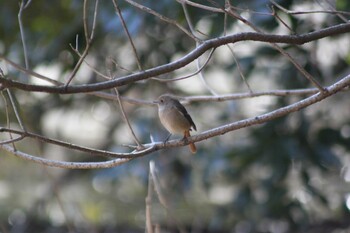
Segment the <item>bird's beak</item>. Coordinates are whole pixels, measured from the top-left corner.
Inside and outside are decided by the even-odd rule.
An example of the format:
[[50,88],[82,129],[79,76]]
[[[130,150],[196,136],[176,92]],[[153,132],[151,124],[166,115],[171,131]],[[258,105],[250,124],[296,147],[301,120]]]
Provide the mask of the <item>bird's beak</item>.
[[159,104],[159,101],[158,100],[154,100],[153,103],[155,104]]

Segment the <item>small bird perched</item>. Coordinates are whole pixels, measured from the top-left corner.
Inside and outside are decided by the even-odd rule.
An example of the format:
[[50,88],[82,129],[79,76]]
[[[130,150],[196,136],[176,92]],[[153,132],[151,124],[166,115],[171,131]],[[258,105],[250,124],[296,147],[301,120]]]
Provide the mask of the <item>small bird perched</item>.
[[[159,97],[155,102],[158,106],[158,112],[160,120],[163,126],[172,134],[180,134],[184,136],[183,139],[185,140],[186,138],[191,136],[189,132],[193,129],[196,130],[196,126],[191,117],[188,113],[184,106],[176,99],[170,95],[164,94]],[[190,143],[189,146],[192,153],[196,153],[197,149],[194,143]]]

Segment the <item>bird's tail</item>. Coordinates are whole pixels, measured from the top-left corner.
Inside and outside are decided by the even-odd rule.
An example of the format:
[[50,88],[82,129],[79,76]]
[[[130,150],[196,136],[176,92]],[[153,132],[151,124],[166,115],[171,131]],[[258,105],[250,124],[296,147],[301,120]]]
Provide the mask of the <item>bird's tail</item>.
[[[196,147],[194,143],[190,143],[189,146],[190,150],[193,154],[197,152],[197,151]],[[184,132],[184,137],[186,138],[191,136],[189,130],[188,130]]]

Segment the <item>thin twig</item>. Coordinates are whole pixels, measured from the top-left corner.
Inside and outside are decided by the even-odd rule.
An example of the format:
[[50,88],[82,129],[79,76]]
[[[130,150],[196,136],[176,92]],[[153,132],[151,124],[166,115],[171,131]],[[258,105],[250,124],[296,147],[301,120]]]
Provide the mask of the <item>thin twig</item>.
[[133,52],[137,62],[138,68],[139,70],[143,70],[136,48],[134,44],[131,36],[128,29],[124,19],[121,11],[118,4],[117,5],[117,0],[113,0],[113,2],[115,9],[116,12],[121,21],[122,25],[123,28],[125,32],[132,47]]
[[127,69],[127,68],[120,65],[116,60],[111,57],[106,58],[109,60],[115,65],[116,69],[120,69],[129,73],[135,73],[131,70]]
[[163,207],[164,207],[168,214],[172,219],[175,223],[180,233],[185,233],[186,231],[184,227],[180,223],[175,214],[173,214],[173,212],[169,206],[168,202],[165,195],[164,195],[159,181],[158,176],[156,169],[155,164],[152,160],[150,163],[150,172],[153,182],[156,193],[159,201]]
[[4,60],[4,61],[12,66],[16,69],[20,71],[25,74],[33,76],[40,79],[48,82],[52,84],[57,85],[57,86],[62,85],[62,83],[58,81],[54,80],[42,75],[35,72],[20,65],[12,61],[0,54],[0,59]]
[[[250,92],[250,93],[254,93],[253,92],[249,84],[244,75],[239,62],[236,57],[233,50],[229,44],[225,45],[227,46],[232,55],[237,66],[237,69],[240,75],[240,76]],[[224,35],[226,35],[227,19],[228,15],[226,12],[224,15]],[[231,6],[229,0],[225,0],[225,9]]]
[[46,166],[62,168],[69,169],[94,169],[109,168],[119,166],[131,160],[129,159],[115,159],[107,161],[101,162],[68,162],[42,158],[37,156],[35,156],[16,150],[12,147],[8,145],[0,145],[0,148],[17,157],[25,160],[28,161],[40,164]]
[[[187,142],[192,143],[207,139],[220,134],[224,134],[238,129],[248,127],[254,125],[261,124],[272,120],[286,115],[290,113],[298,111],[307,107],[323,100],[345,89],[350,87],[350,74],[343,78],[339,81],[326,88],[326,92],[318,92],[311,96],[289,105],[285,106],[264,114],[239,121],[235,122],[209,130],[204,132],[188,138]],[[169,141],[165,146],[172,145],[173,141]]]
[[197,96],[182,98],[187,101],[192,102],[203,102],[212,101],[219,102],[233,100],[237,100],[241,99],[258,97],[263,96],[277,96],[277,97],[298,95],[308,95],[316,93],[320,91],[316,88],[310,88],[306,89],[302,89],[280,90],[275,90],[269,91],[253,92],[239,93],[222,95],[218,96]]
[[[1,95],[3,99],[5,107],[6,124],[8,128],[12,127],[10,125],[9,108],[9,105],[3,92],[4,91],[1,91]],[[0,143],[4,144],[5,143],[13,143],[19,140],[21,140],[21,137],[13,138],[12,134],[11,133],[10,131],[9,134],[9,138],[11,139],[2,141]],[[0,75],[3,76],[2,70],[1,69],[1,73]],[[15,147],[14,143],[13,146],[14,147]]]
[[275,1],[273,0],[271,0],[269,1],[279,9],[284,12],[288,14],[294,15],[303,14],[312,14],[319,13],[336,14],[341,14],[350,15],[350,12],[343,11],[331,10],[317,10],[299,11],[292,11],[285,8],[279,4]]
[[213,48],[209,53],[209,54],[206,60],[202,66],[193,73],[183,76],[171,79],[154,78],[151,79],[156,80],[162,82],[172,82],[186,79],[194,76],[201,72],[206,66],[209,62],[215,50],[215,48]]
[[50,173],[46,167],[44,167],[44,170],[46,175],[51,182],[49,183],[51,184],[50,191],[51,189],[57,201],[59,208],[60,206],[61,211],[63,214],[65,222],[65,225],[67,225],[68,233],[73,233],[77,232],[77,228],[76,230],[75,226],[72,221],[72,216],[68,216],[70,215],[66,209],[61,197],[59,188],[58,187],[57,183],[54,178]]
[[20,7],[18,15],[18,19],[20,31],[21,39],[22,42],[24,55],[25,65],[26,68],[29,69],[29,62],[27,54],[27,49],[25,37],[24,29],[22,21],[22,15],[24,10],[30,5],[31,1],[31,0],[26,1],[22,0],[20,4]]
[[101,156],[109,158],[126,158],[131,159],[136,157],[138,153],[137,152],[125,153],[117,153],[101,150],[96,149],[92,149],[87,147],[80,146],[70,143],[55,139],[53,139],[37,134],[29,132],[21,131],[13,129],[8,128],[0,127],[0,132],[7,132],[18,135],[23,138],[32,138],[42,142],[64,147],[69,149],[78,151],[86,153],[93,156]]
[[[298,70],[303,74],[306,79],[307,79],[317,87],[320,91],[324,91],[324,89],[321,84],[299,64],[290,54],[283,50],[280,46],[275,43],[270,42],[271,45],[289,60],[296,68]],[[228,10],[224,9],[229,15],[239,20],[250,27],[254,30],[259,33],[263,33],[264,35],[264,32],[262,31],[254,25],[252,23],[236,13],[237,12],[235,12],[231,10],[235,8],[229,8]],[[213,1],[209,0],[207,1],[211,1],[212,2]]]
[[[331,9],[331,11],[336,12],[335,14],[344,22],[348,22],[348,19],[343,16],[342,13],[338,12],[337,13],[333,5],[333,4],[330,3],[329,0],[325,0],[327,1],[324,1],[328,6],[329,9]],[[323,7],[322,3],[318,0],[316,0],[317,3],[322,7]],[[347,15],[350,15],[349,11],[348,13],[347,11]]]
[[188,27],[189,27],[192,34],[195,35],[195,31],[190,15],[188,11],[186,3],[181,3],[181,4],[185,17]]
[[211,12],[218,13],[223,13],[225,12],[221,10],[223,9],[208,6],[201,4],[197,3],[187,0],[175,0],[178,2],[182,4],[185,3],[192,6],[197,8],[206,10]]
[[237,66],[237,69],[240,75],[240,76],[247,87],[250,93],[254,93],[253,92],[247,80],[246,79],[238,60],[237,59],[232,48],[231,49],[230,45],[227,45],[228,48],[231,53],[232,56]]
[[[214,89],[208,84],[204,77],[203,72],[201,72],[200,58],[199,56],[196,60],[196,67],[198,71],[199,69],[198,75],[203,84],[212,95],[218,95]],[[186,21],[189,26],[192,33],[193,35],[195,31],[191,20],[190,15],[187,9],[186,3],[183,3],[181,4],[184,12]],[[201,44],[198,42],[196,42],[196,47],[197,47]]]
[[84,33],[85,43],[88,44],[89,42],[88,24],[87,11],[87,6],[88,0],[84,0],[83,7],[83,21]]
[[17,108],[17,106],[15,102],[15,98],[12,94],[12,93],[8,88],[7,91],[12,107],[18,122],[20,126],[23,131],[26,131],[26,129],[21,118]]
[[271,14],[266,12],[260,12],[248,9],[249,8],[241,8],[236,6],[232,6],[230,2],[230,0],[227,0],[226,4],[225,5],[225,9],[229,7],[233,8],[237,11],[247,12],[251,14],[266,16],[271,16]]
[[[134,140],[137,145],[136,150],[140,150],[144,149],[144,148],[138,139],[132,127],[128,117],[126,113],[120,96],[119,92],[117,88],[114,88],[114,92],[116,93],[117,101],[120,109],[122,113],[123,119],[126,123],[131,134]],[[110,78],[107,79],[111,79],[112,75],[111,72],[112,72],[110,68],[112,67],[107,67],[108,71],[110,75]]]
[[[22,15],[24,10],[31,4],[31,0],[26,1],[22,0],[20,4],[20,7],[18,15],[18,19],[20,31],[21,39],[23,47],[23,51],[25,64],[26,69],[29,69],[29,61],[28,57],[26,41],[24,29],[22,19]],[[25,128],[18,111],[15,101],[16,98],[12,93],[10,89],[8,89],[6,90],[9,97],[9,99],[18,122],[21,128],[25,131]],[[13,144],[14,148],[16,147]]]
[[[204,72],[199,72],[198,74],[202,83],[211,94],[215,96],[219,95],[208,83],[205,79],[203,73]],[[200,64],[199,57],[196,61],[196,65],[197,69],[200,69]]]
[[[223,35],[227,35],[227,24],[228,16],[225,12],[224,17],[224,28]],[[230,6],[231,6],[230,1],[231,0],[225,0],[225,9]]]
[[[45,81],[57,86],[62,86],[65,84],[61,82],[50,78],[46,76],[39,74],[31,70],[29,70],[12,61],[1,55],[0,54],[0,59],[3,59],[4,61],[12,66],[18,70],[24,73]],[[122,96],[120,98],[124,101],[132,104],[153,105],[155,104],[151,102],[143,100],[138,100]],[[86,94],[89,94],[107,99],[113,100],[117,100],[117,99],[116,95],[104,92],[93,92],[89,93]],[[105,75],[98,71],[93,67],[85,60],[83,61],[98,75],[106,79],[110,79],[110,77],[106,75]],[[81,55],[78,51],[77,55],[81,57]],[[5,76],[4,75],[0,75],[0,77],[5,78]]]
[[[87,59],[83,59],[83,62],[95,73],[99,76],[100,76],[106,79],[110,79],[110,77],[102,73],[95,68],[87,61],[85,60]],[[72,47],[72,45],[70,45],[74,52],[81,58],[84,56],[77,50]]]
[[157,17],[161,20],[166,22],[177,27],[191,38],[196,41],[200,41],[198,38],[189,31],[182,26],[177,22],[174,20],[162,15],[155,11],[143,5],[137,3],[131,0],[124,0],[127,2],[131,5],[143,11],[153,15]]
[[[149,170],[148,181],[148,188],[147,195],[145,199],[146,209],[146,225],[147,233],[153,233],[152,218],[152,207],[153,189],[153,181],[152,176],[150,171]],[[151,163],[155,163],[151,160],[149,164],[149,169],[151,169]]]
[[285,22],[284,21],[278,14],[275,9],[275,6],[274,5],[270,5],[271,15],[273,16],[280,22],[293,34],[295,34],[295,31]]
[[12,144],[13,148],[16,148],[14,144],[14,142],[16,142],[20,141],[24,139],[24,136],[19,136],[15,138],[14,139],[11,133],[9,133],[10,137],[10,139],[6,140],[0,141],[0,145],[11,144]]
[[[84,28],[85,40],[86,43],[85,48],[81,56],[70,75],[65,85],[66,89],[75,76],[84,60],[88,54],[92,41],[93,41],[96,24],[97,13],[99,0],[96,0],[95,5],[94,12],[94,16],[93,20],[91,33],[89,37],[89,33],[88,31],[87,12],[87,0],[84,0],[83,15]],[[78,47],[72,50],[74,50],[78,51]]]
[[144,148],[138,139],[130,123],[129,119],[126,114],[125,111],[124,107],[121,100],[119,92],[117,88],[114,88],[114,90],[116,94],[120,110],[121,110],[123,117],[123,118],[127,125],[130,132],[133,137],[134,140],[137,145],[137,150],[141,150],[144,149]]

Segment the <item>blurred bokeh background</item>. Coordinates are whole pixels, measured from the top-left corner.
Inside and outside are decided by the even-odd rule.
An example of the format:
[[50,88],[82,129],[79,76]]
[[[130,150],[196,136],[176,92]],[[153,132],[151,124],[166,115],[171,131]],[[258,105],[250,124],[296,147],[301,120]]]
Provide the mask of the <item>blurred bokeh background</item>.
[[[154,194],[152,200],[152,221],[164,232],[178,232],[181,227],[188,232],[235,232],[239,233],[262,232],[280,233],[295,232],[350,232],[350,92],[343,92],[308,108],[262,125],[246,128],[197,143],[198,152],[193,157],[187,147],[160,151],[111,169],[93,170],[69,170],[47,167],[21,160],[0,150],[0,232],[145,232],[146,206],[145,199],[148,193],[149,162],[153,159],[157,172],[160,185],[169,205],[169,210],[165,209]],[[118,104],[110,100],[83,94],[71,95],[59,95],[13,91],[23,120],[29,131],[77,144],[110,151],[129,151],[123,144],[134,144],[133,140],[123,120]],[[83,1],[72,0],[56,1],[36,0],[23,11],[22,17],[30,69],[64,83],[79,58],[70,47],[78,41],[80,50],[84,49]],[[150,68],[173,61],[195,48],[194,41],[177,28],[122,1],[117,1],[134,42],[143,68]],[[288,60],[268,44],[252,42],[241,42],[231,46],[246,80],[254,91],[262,91],[313,87]],[[100,1],[94,40],[86,61],[101,73],[108,74],[107,62],[110,58],[126,69],[114,68],[113,74],[119,76],[139,70],[132,49],[111,1]],[[299,63],[323,85],[329,85],[350,72],[350,46],[349,33],[312,42],[302,46],[282,45]],[[300,100],[306,96],[293,96],[281,97],[265,96],[225,102],[207,102],[193,103],[187,107],[200,132],[231,122],[254,116]],[[291,15],[275,9],[281,19],[292,28],[293,33],[272,16],[269,1],[261,0],[232,1],[233,5],[239,8],[238,13],[265,32],[280,34],[304,33],[344,22],[350,15],[314,14]],[[217,49],[203,73],[207,84],[218,94],[249,92],[229,49],[225,46]],[[211,94],[201,79],[195,76],[178,82],[163,82],[149,80],[118,88],[122,96],[151,101],[166,91],[180,96],[205,95]],[[2,0],[0,4],[0,54],[24,67],[24,55],[18,20],[19,1]],[[143,143],[164,140],[168,133],[159,124],[156,107],[124,103],[126,112],[137,135]],[[18,149],[37,156],[66,161],[101,161],[102,159],[28,139],[15,144]],[[224,34],[224,15],[187,6],[194,27],[202,39],[213,38]],[[337,10],[350,12],[349,0],[323,1],[279,0],[279,4],[290,10]],[[139,2],[187,27],[182,5],[173,0],[148,1]],[[73,80],[74,84],[103,81],[85,62]],[[227,34],[253,30],[246,25],[229,16],[226,26]],[[6,73],[23,81],[28,77],[1,60],[0,67]],[[0,100],[1,109],[0,120],[1,127],[8,124],[5,112],[7,96],[5,92]],[[197,65],[191,64],[164,78],[178,77],[195,71]],[[224,1],[196,1],[216,8],[224,5]],[[90,28],[95,1],[88,1]],[[10,111],[10,127],[18,128],[14,113]],[[44,84],[31,77],[30,82]]]

